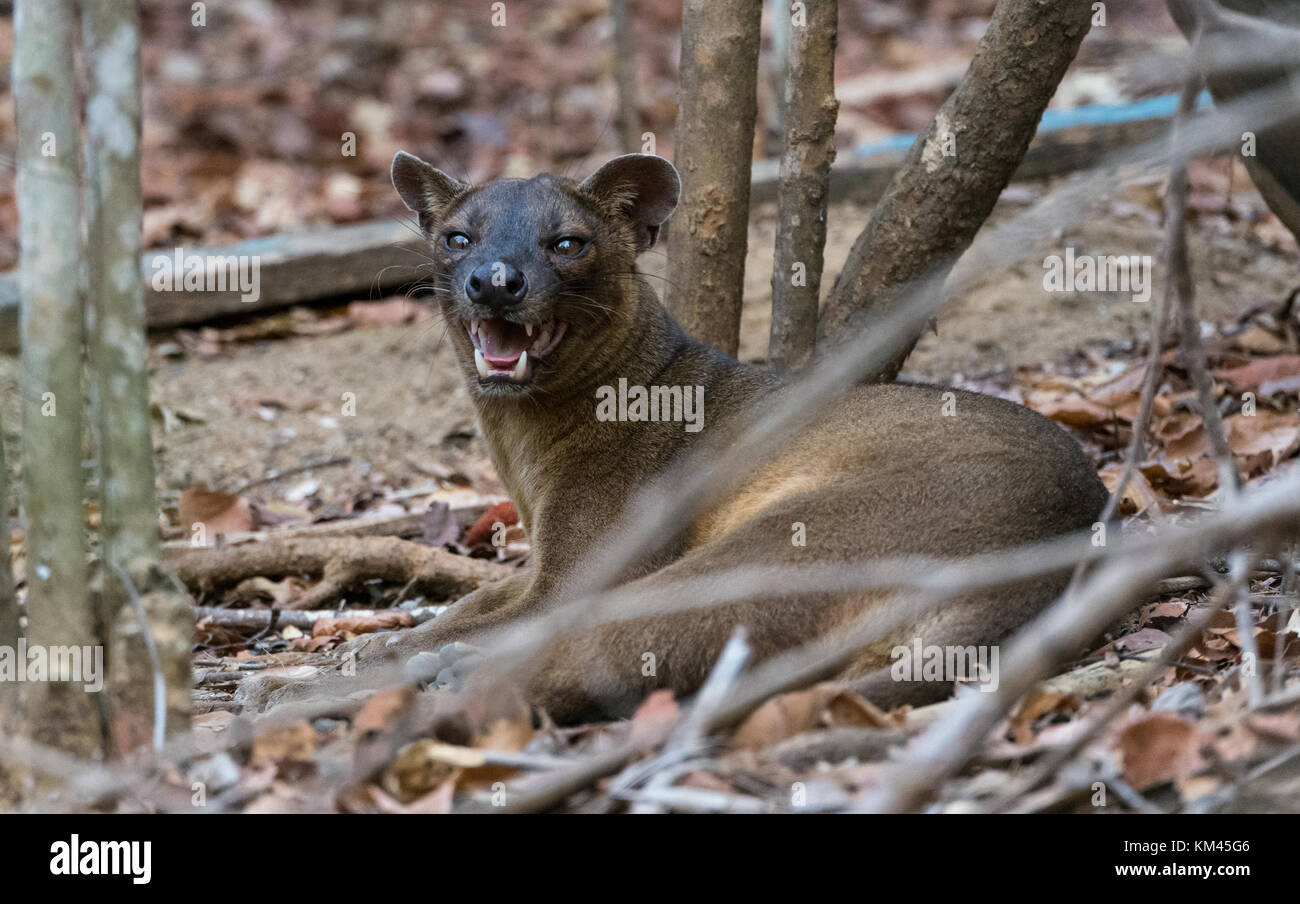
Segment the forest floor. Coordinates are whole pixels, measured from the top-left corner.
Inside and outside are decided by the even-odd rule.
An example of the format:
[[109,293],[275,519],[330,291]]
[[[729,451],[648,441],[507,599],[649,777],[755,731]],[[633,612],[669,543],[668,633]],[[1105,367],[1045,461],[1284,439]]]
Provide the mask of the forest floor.
[[[212,531],[250,532],[250,538],[368,518],[419,517],[423,543],[519,566],[528,563],[527,539],[518,536],[501,552],[482,542],[486,523],[509,515],[497,508],[468,524],[502,493],[475,427],[465,387],[433,313],[401,298],[323,309],[301,308],[224,327],[158,334],[150,340],[159,486],[171,537],[182,545],[196,520]],[[1102,203],[1103,213],[1069,234],[1049,236],[951,305],[906,364],[908,376],[994,392],[1029,404],[1073,430],[1112,486],[1134,412],[1152,305],[1105,293],[1046,293],[1041,260],[1069,245],[1082,254],[1160,253],[1159,184]],[[430,734],[393,747],[371,764],[372,780],[346,781],[321,763],[362,755],[364,730],[395,730],[400,703],[382,694],[349,718],[319,717],[273,728],[242,755],[217,753],[190,763],[191,778],[224,772],[222,806],[255,812],[312,809],[438,812],[482,806],[503,786],[524,800],[554,774],[555,758],[569,763],[666,730],[678,716],[677,701],[656,695],[632,721],[561,730],[507,719],[451,745]],[[1283,306],[1300,279],[1295,247],[1239,173],[1230,192],[1225,162],[1197,167],[1192,242],[1204,328],[1227,408],[1243,390],[1259,393],[1261,417],[1229,417],[1232,445],[1247,476],[1266,477],[1300,450],[1300,321]],[[1300,738],[1297,709],[1244,719],[1243,644],[1226,613],[1091,748],[1092,773],[1133,794],[1117,807],[1199,810],[1291,806],[1296,788],[1232,783],[1208,765],[1201,747],[1212,741],[1224,761],[1255,763]],[[771,700],[677,782],[676,809],[785,809],[790,787],[802,787],[800,807],[842,809],[872,787],[894,751],[941,714],[943,706],[885,713],[833,684]],[[1035,693],[993,734],[988,762],[949,785],[940,799],[944,809],[1090,810],[1078,775],[1018,786],[1012,772],[1070,741],[1097,708],[1164,644],[1204,597],[1193,581],[1153,600]],[[372,580],[341,595],[304,625],[202,621],[196,640],[196,730],[219,749],[240,711],[251,714],[284,682],[309,678],[330,665],[330,650],[361,633],[403,629],[451,600]],[[1127,529],[1142,532],[1156,512],[1177,519],[1195,515],[1216,496],[1216,478],[1200,419],[1185,407],[1186,378],[1174,365],[1157,399],[1153,447],[1126,499]],[[293,614],[320,584],[305,571],[198,591],[197,602],[228,614],[273,609]],[[772,212],[759,209],[751,228],[741,357],[760,360],[766,346]],[[1289,657],[1297,651],[1295,625],[1278,624],[1281,576],[1261,575],[1252,587],[1262,605],[1255,643],[1266,657],[1280,640]],[[833,209],[827,253],[832,278],[868,211],[855,204]],[[607,778],[568,799],[566,807],[601,812],[622,809],[630,798]],[[0,358],[5,424],[17,424],[16,359]],[[1046,186],[1012,187],[997,216],[1016,210]],[[472,509],[471,517],[446,532],[446,506]],[[664,258],[652,253],[642,263],[654,274]],[[1185,709],[1153,705],[1166,692]],[[498,756],[522,763],[533,768],[492,766]],[[355,415],[343,410],[347,392],[355,398]]]
[[[146,0],[145,234],[151,248],[227,241],[399,214],[384,173],[393,151],[403,146],[471,178],[540,170],[584,171],[607,141],[612,95],[603,2],[517,2],[519,29],[495,32],[462,8],[434,11],[421,0],[395,0],[373,15],[352,3],[247,3],[200,31],[164,0]],[[411,699],[382,693],[346,713],[256,722],[256,709],[277,686],[317,676],[340,645],[362,634],[404,629],[455,598],[395,580],[368,580],[331,595],[317,568],[190,588],[203,610],[195,640],[195,732],[204,755],[185,758],[158,783],[188,802],[192,781],[203,781],[220,809],[442,812],[508,801],[604,812],[641,804],[688,810],[854,809],[887,767],[949,705],[885,713],[835,684],[778,696],[681,765],[656,759],[683,703],[656,693],[630,721],[564,729],[508,718],[456,739],[407,730]],[[150,360],[159,498],[172,552],[189,544],[195,524],[253,546],[277,535],[397,523],[419,548],[507,569],[527,564],[528,540],[515,531],[502,551],[483,540],[495,520],[511,521],[440,323],[420,305],[386,297],[151,335]],[[1061,771],[1027,784],[1030,768],[1076,741],[1094,717],[1205,603],[1203,575],[1168,588],[1025,698],[992,733],[972,766],[935,793],[937,809],[1096,810],[1095,781],[1114,790],[1108,808],[1134,810],[1300,809],[1295,761],[1275,758],[1300,744],[1300,706],[1258,711],[1246,702],[1254,662],[1281,654],[1287,690],[1297,684],[1297,636],[1276,566],[1250,582],[1256,623],[1247,638],[1223,612]],[[1073,432],[1112,487],[1133,428],[1150,316],[1163,281],[1160,177],[1119,182],[1073,229],[1043,236],[949,305],[906,363],[905,376],[996,393],[1033,407]],[[1300,444],[1300,322],[1292,294],[1300,285],[1296,240],[1267,211],[1239,164],[1219,158],[1192,164],[1188,231],[1200,318],[1236,463],[1253,485],[1295,466]],[[966,58],[992,5],[986,0],[926,4],[840,3],[841,150],[925,125],[952,82],[881,98],[862,87]],[[1217,503],[1217,475],[1182,365],[1170,354],[1151,424],[1153,443],[1121,508],[1130,534],[1196,518]],[[1184,49],[1157,0],[1139,0],[1090,35],[1056,103],[1126,100],[1170,90],[1168,58]],[[670,135],[676,86],[675,1],[637,2],[643,125]],[[1143,304],[1112,292],[1045,292],[1043,260],[1072,247],[1077,255],[1151,255],[1153,299]],[[759,206],[751,219],[740,358],[760,361],[766,350],[775,210]],[[624,773],[591,775],[579,791],[547,804],[533,793],[585,761],[630,743],[638,749]],[[20,478],[18,360],[0,355],[0,415],[8,466]],[[831,208],[826,253],[828,290],[870,210],[848,202]],[[13,186],[0,180],[0,270],[15,263]],[[1051,187],[1017,183],[1005,191],[993,220],[1013,215]],[[184,809],[127,792],[103,806]],[[358,158],[339,158],[337,135],[355,127],[362,142]],[[647,763],[678,771],[670,788],[648,786]],[[0,98],[0,157],[12,151],[12,121]],[[663,248],[641,260],[653,283],[663,274]],[[12,34],[0,21],[0,58],[11,50]],[[21,579],[21,518],[12,540]],[[304,600],[324,597],[328,605],[302,612]]]

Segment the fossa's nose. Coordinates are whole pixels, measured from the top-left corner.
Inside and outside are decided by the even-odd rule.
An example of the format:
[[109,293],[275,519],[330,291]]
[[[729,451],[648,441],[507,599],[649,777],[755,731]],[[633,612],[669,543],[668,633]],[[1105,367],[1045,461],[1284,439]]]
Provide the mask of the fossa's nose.
[[483,264],[473,270],[466,282],[465,291],[470,300],[490,307],[503,309],[517,305],[525,299],[528,289],[526,276],[513,265],[500,261]]

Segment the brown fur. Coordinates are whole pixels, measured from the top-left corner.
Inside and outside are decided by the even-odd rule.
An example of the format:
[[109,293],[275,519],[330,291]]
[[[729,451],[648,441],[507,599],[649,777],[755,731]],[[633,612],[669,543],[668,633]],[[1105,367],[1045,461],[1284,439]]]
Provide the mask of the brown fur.
[[[631,496],[697,443],[724,441],[783,386],[765,370],[742,364],[685,336],[635,271],[636,253],[648,246],[676,199],[676,176],[666,162],[637,155],[616,159],[582,185],[553,176],[495,182],[476,189],[456,182],[409,155],[398,155],[393,180],[429,233],[442,309],[496,467],[521,514],[535,553],[531,571],[475,592],[411,635],[427,650],[565,602],[564,586],[611,536]],[[1105,491],[1074,441],[1053,423],[1020,406],[982,395],[925,386],[875,385],[849,392],[730,497],[624,576],[632,585],[652,587],[744,566],[852,563],[880,556],[957,557],[1040,540],[1091,526],[1104,504]],[[698,688],[736,624],[745,624],[757,658],[767,657],[835,630],[889,593],[773,594],[693,611],[643,616],[567,635],[546,650],[527,685],[528,696],[560,722],[628,713],[649,691],[665,686],[682,696]],[[460,287],[473,253],[507,257],[529,276],[529,297],[511,317],[564,320],[570,331],[525,388],[480,381],[463,319],[477,316]],[[845,677],[866,677],[870,693],[883,704],[943,695],[952,685],[920,688],[887,680],[890,647],[920,636],[925,644],[995,644],[1045,606],[1060,590],[1062,581],[1050,579],[957,598],[865,649]],[[678,422],[602,422],[595,417],[596,389],[625,377],[630,385],[704,386],[704,430],[691,434]],[[575,260],[552,260],[544,250],[558,229],[591,237],[585,252]],[[462,261],[439,240],[451,229],[470,231],[475,244]],[[791,544],[794,522],[806,525],[806,547]],[[943,393],[955,392],[956,416],[943,415]],[[646,652],[658,663],[654,677],[641,674]]]

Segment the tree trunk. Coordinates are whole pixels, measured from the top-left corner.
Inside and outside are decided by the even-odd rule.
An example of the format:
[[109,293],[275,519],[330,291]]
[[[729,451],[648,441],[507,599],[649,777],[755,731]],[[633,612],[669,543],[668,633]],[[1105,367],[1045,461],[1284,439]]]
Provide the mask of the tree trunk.
[[683,14],[679,104],[675,140],[675,162],[682,178],[682,197],[669,236],[666,307],[691,335],[734,356],[738,349],[756,107],[757,68],[762,0],[685,0]]
[[[1275,90],[1300,71],[1300,5],[1274,0],[1224,0],[1220,5],[1202,0],[1167,0],[1171,16],[1193,46],[1194,59],[1216,101],[1226,103],[1256,91]],[[1240,150],[1246,168],[1269,208],[1300,239],[1300,115],[1292,115],[1254,133],[1252,140],[1243,135]],[[1233,70],[1224,66],[1252,62],[1252,51],[1254,60],[1275,60],[1291,56],[1291,66],[1271,65]]]
[[614,68],[618,99],[618,121],[621,147],[624,153],[634,153],[639,151],[641,144],[641,133],[636,81],[637,75],[635,45],[629,0],[610,0],[610,4],[614,33]]
[[[71,0],[20,0],[16,7],[13,82],[18,136],[17,187],[21,250],[22,314],[23,465],[27,516],[27,643],[31,649],[96,644],[96,626],[86,584],[82,463],[82,323],[78,121],[73,60],[74,18]],[[87,758],[99,752],[101,731],[95,697],[65,674],[51,674],[49,681],[28,681],[20,685],[21,732],[34,739]]]
[[[912,149],[854,245],[821,313],[818,342],[827,345],[854,335],[874,321],[888,317],[907,285],[923,275],[945,273],[972,241],[1025,154],[1041,115],[1089,28],[1092,0],[1000,0],[963,80]],[[892,380],[919,336],[917,332],[875,379]]]
[[834,90],[834,61],[837,25],[837,0],[813,0],[805,6],[806,20],[791,21],[789,52],[783,89],[782,120],[784,124],[778,195],[778,219],[772,280],[772,315],[768,357],[770,365],[778,371],[798,370],[811,359],[815,344],[825,241],[829,175],[835,156],[835,124],[838,107]]
[[[8,473],[3,446],[3,431],[0,427],[0,545],[0,640],[0,647],[15,647],[19,633],[19,613],[14,582],[10,552],[11,529],[9,520],[10,502]],[[4,694],[0,692],[0,712],[4,704]]]
[[[160,549],[149,406],[144,288],[139,265],[142,210],[139,155],[141,120],[139,17],[136,2],[83,3],[83,33],[90,92],[87,120],[87,204],[91,298],[90,360],[92,365],[94,410],[99,443],[103,577],[101,621],[112,637],[109,655],[112,734],[118,752],[125,752],[153,739],[156,743],[155,672],[160,670],[167,689],[167,723],[172,731],[189,731],[193,615],[187,594],[159,571]],[[138,587],[145,620],[144,625],[134,605],[125,605]],[[144,628],[152,634],[153,651],[147,647]]]

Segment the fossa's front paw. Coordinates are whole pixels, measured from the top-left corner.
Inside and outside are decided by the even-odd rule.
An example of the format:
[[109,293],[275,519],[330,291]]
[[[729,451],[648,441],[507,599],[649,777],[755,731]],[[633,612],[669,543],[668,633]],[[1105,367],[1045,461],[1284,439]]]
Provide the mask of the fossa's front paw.
[[441,647],[436,653],[424,651],[411,656],[404,665],[405,674],[409,679],[437,688],[446,687],[456,693],[461,690],[467,677],[484,654],[480,648],[461,642],[452,642]]

